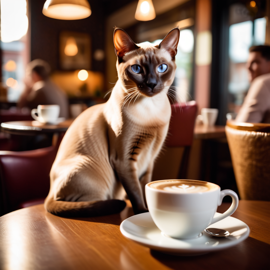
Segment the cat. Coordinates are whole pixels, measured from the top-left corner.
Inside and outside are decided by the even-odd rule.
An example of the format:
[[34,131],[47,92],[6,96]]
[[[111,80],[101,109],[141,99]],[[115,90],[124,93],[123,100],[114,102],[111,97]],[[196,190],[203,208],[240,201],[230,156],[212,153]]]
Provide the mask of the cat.
[[171,113],[171,106],[167,95],[170,87],[174,80],[176,67],[175,60],[180,34],[179,28],[172,29],[158,46],[135,44],[126,32],[119,28],[115,28],[113,36],[114,47],[117,57],[117,70],[119,79],[113,89],[110,97],[106,103],[93,106],[89,108],[76,118],[66,133],[62,141],[50,173],[51,187],[45,202],[45,209],[52,214],[65,217],[87,217],[113,214],[122,211],[126,205],[124,199],[127,194],[135,214],[142,213],[148,211],[145,203],[144,192],[144,187],[151,179],[154,162],[160,151],[167,134]]

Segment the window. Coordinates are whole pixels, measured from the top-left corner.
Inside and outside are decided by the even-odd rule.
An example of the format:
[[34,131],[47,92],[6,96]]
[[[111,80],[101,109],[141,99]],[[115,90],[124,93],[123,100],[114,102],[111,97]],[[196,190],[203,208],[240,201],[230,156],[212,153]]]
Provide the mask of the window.
[[253,45],[259,45],[265,43],[266,26],[266,20],[264,17],[251,20],[250,14],[245,6],[241,4],[235,4],[231,6],[230,13],[229,42],[229,78],[228,89],[229,97],[228,112],[237,114],[243,102],[249,88],[248,72],[246,67],[246,63],[248,58],[249,52],[249,48]]
[[1,37],[2,59],[2,79],[4,86],[6,86],[8,90],[7,95],[7,101],[17,101],[24,86],[23,81],[25,71],[25,67],[28,62],[28,42],[27,35],[28,28],[27,5],[27,0],[1,0]]

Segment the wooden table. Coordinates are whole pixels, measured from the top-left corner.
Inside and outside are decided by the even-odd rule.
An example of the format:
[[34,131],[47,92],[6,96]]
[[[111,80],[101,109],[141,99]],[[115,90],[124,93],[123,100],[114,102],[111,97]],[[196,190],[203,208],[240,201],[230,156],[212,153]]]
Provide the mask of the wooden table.
[[[133,213],[129,206],[120,214],[94,218],[74,219],[62,218],[46,213],[42,204],[16,211],[0,217],[0,269],[10,270],[52,269],[81,269],[122,269],[126,270],[139,269],[214,269],[270,269],[270,202],[250,201],[240,201],[239,207],[233,216],[247,223],[251,230],[249,238],[234,247],[225,250],[194,257],[180,257],[159,253],[125,238],[119,230],[119,226],[122,221]],[[219,210],[223,211],[228,205],[224,204]]]
[[197,124],[195,125],[194,134],[194,138],[197,139],[217,139],[226,138],[225,130],[225,126],[206,126]]
[[59,144],[60,140],[59,139],[59,134],[67,131],[67,130],[74,120],[75,119],[69,119],[57,124],[42,124],[37,121],[19,121],[5,122],[1,123],[1,130],[6,133],[10,134],[14,140],[20,140],[20,146],[19,151],[26,151],[32,149],[40,148],[40,146],[37,146],[32,138],[33,136],[40,135],[46,138],[45,141],[45,146],[43,145],[42,147],[53,145],[55,146]]
[[23,121],[5,122],[1,123],[1,129],[5,132],[12,134],[19,135],[29,135],[48,134],[52,134],[64,132],[66,131],[74,120],[75,119],[68,119],[58,124],[52,125],[54,124],[42,124],[37,121]]

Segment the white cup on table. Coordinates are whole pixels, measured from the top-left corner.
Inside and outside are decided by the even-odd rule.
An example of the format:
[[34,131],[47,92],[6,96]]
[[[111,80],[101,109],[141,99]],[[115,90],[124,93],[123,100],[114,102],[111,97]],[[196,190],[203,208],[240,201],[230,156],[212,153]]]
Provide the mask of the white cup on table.
[[203,108],[201,111],[201,118],[200,118],[204,125],[207,126],[214,126],[217,119],[218,113],[218,109],[212,108]]
[[[162,233],[173,238],[186,239],[198,238],[202,235],[202,231],[210,225],[219,221],[231,215],[237,209],[239,201],[237,194],[231,190],[225,190],[221,191],[218,185],[208,182],[196,180],[190,180],[170,179],[168,180],[164,180],[154,181],[146,184],[145,189],[146,198],[148,209],[153,220]],[[230,196],[232,199],[232,203],[230,207],[225,213],[214,216],[219,205],[221,205],[224,196]]]
[[34,119],[41,123],[55,123],[58,119],[60,111],[60,106],[58,105],[38,105],[37,109],[32,109],[31,114]]

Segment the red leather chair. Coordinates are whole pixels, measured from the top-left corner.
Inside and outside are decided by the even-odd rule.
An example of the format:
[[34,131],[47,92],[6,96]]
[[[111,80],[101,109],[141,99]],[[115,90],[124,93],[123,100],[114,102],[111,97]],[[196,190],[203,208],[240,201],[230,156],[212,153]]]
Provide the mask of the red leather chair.
[[45,202],[44,200],[48,193],[50,185],[50,181],[49,174],[56,155],[56,147],[48,147],[46,148],[22,152],[0,151],[0,193],[1,197],[0,216],[14,210]]
[[11,109],[7,110],[0,110],[0,123],[4,122],[15,121],[29,121],[33,120],[33,119],[30,112],[28,111],[23,111],[19,109]]
[[193,141],[194,133],[194,128],[197,115],[198,107],[195,101],[191,101],[186,103],[180,103],[182,104],[176,103],[171,105],[172,109],[172,114],[168,133],[165,144],[168,147],[184,147],[184,151],[181,165],[179,171],[178,175],[178,179],[185,179],[187,176],[188,163],[190,152],[191,146]]
[[[33,120],[33,119],[30,112],[28,111],[24,111],[14,108],[15,109],[4,110],[0,110],[0,125],[2,122],[17,121],[29,121]],[[11,135],[1,132],[0,133],[0,150],[16,151],[20,149],[21,143],[20,137],[16,135]]]

